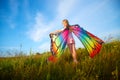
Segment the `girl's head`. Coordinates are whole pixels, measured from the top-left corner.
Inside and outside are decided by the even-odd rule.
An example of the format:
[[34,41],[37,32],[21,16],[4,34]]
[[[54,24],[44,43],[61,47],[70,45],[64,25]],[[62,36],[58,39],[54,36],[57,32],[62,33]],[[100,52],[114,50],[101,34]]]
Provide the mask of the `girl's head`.
[[69,23],[67,19],[64,19],[62,22],[62,23],[65,28],[69,27]]

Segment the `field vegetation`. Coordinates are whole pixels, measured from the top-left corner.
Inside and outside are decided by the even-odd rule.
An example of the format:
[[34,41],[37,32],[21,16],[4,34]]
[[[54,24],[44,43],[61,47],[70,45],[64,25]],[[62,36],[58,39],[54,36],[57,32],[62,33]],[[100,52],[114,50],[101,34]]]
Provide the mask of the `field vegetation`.
[[42,54],[40,54],[32,55],[32,52],[30,56],[26,56],[8,57],[4,57],[0,58],[0,80],[120,80],[120,41],[114,41],[107,43],[103,44],[103,46],[99,54],[94,57],[95,58],[90,58],[87,52],[84,48],[78,48],[77,50],[77,54],[78,64],[76,64],[73,62],[71,54],[70,54],[68,49],[66,49],[64,53],[57,62],[53,63],[54,62],[50,62],[46,59],[52,54],[49,52],[45,52]]

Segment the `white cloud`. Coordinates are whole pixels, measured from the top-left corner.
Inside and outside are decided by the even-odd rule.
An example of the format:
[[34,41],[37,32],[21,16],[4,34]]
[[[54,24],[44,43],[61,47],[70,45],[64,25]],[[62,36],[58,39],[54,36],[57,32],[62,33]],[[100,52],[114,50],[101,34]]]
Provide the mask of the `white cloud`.
[[64,19],[62,18],[67,18],[69,16],[67,15],[71,15],[70,14],[74,8],[77,3],[78,0],[60,0],[59,5],[58,3],[57,10],[58,14],[57,18]]
[[58,13],[60,17],[64,17],[69,14],[75,5],[75,4],[77,0],[60,0],[60,2],[58,6]]
[[[49,50],[49,47],[51,47],[47,45],[50,45],[50,39],[48,38],[48,34],[53,31],[57,29],[63,28],[62,27],[61,21],[62,23],[61,19],[65,18],[66,16],[70,14],[72,8],[74,7],[77,0],[69,0],[65,1],[67,0],[62,0],[62,2],[61,0],[57,6],[56,10],[58,15],[56,16],[55,16],[54,20],[52,20],[48,22],[45,21],[45,19],[46,17],[42,14],[39,12],[37,12],[35,18],[35,22],[33,26],[27,31],[27,36],[28,34],[29,38],[35,42],[39,42],[41,43],[39,47],[38,45],[38,49],[41,51],[45,50]],[[61,24],[61,27],[58,26],[60,26]]]
[[[51,39],[47,39],[49,38],[45,36],[47,35],[48,37],[48,35],[50,32],[56,30],[54,29],[59,29],[59,25],[61,29],[62,28],[61,21],[62,23],[62,19],[66,18],[70,19],[71,22],[80,23],[81,21],[79,20],[83,20],[88,17],[87,14],[88,16],[88,12],[90,13],[89,16],[91,15],[93,15],[93,13],[94,13],[104,5],[105,5],[106,2],[104,2],[100,4],[96,7],[95,6],[95,2],[94,5],[88,5],[87,7],[83,8],[79,8],[79,5],[84,3],[85,5],[84,1],[72,0],[60,0],[56,6],[56,11],[54,12],[57,12],[57,16],[53,16],[55,17],[54,20],[48,21],[43,20],[46,18],[46,17],[39,12],[38,11],[35,17],[35,22],[33,26],[29,29],[27,33],[28,35],[32,40],[36,42],[40,42],[43,43],[39,46],[39,50],[45,50],[49,49],[49,46],[47,45],[50,45],[47,40],[51,41],[49,40]],[[77,42],[80,40],[75,41]],[[82,6],[84,7],[83,4]],[[78,46],[77,44],[76,46]]]
[[44,43],[39,46],[38,45],[38,49],[40,50],[40,52],[48,51],[50,48],[50,43],[48,42],[46,42]]
[[37,42],[43,40],[44,40],[45,35],[48,34],[49,29],[50,31],[50,27],[48,27],[44,21],[44,17],[41,13],[37,13],[36,17],[35,18],[35,24],[31,27],[27,33],[30,38],[34,41]]

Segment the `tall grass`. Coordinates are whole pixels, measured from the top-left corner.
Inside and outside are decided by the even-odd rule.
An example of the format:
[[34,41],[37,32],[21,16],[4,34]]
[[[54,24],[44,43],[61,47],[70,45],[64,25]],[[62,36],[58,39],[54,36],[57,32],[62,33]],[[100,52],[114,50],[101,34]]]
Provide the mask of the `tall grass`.
[[71,54],[70,54],[68,49],[65,50],[65,52],[56,63],[48,62],[47,60],[48,56],[52,53],[47,52],[41,55],[33,55],[26,57],[25,56],[9,58],[0,58],[0,80],[120,80],[120,41],[114,41],[109,43],[103,44],[103,46],[101,52],[92,59],[89,57],[87,51],[84,49],[80,49],[82,48],[77,49],[77,58],[79,62],[80,63],[76,64],[73,62]]

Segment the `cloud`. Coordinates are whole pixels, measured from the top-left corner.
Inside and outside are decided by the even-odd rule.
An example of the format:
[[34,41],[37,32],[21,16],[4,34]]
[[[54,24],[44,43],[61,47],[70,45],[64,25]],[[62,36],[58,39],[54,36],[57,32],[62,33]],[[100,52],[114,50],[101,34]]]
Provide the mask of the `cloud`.
[[50,30],[50,27],[48,27],[44,20],[44,17],[39,11],[36,15],[35,19],[35,23],[34,24],[27,32],[27,34],[33,41],[38,42],[44,40],[45,35],[47,35],[49,30]]
[[64,17],[68,15],[74,7],[77,1],[78,0],[60,0],[58,7],[57,11],[58,9],[58,13],[60,17]]
[[[83,3],[87,5],[87,4],[83,2],[85,1],[71,0],[60,0],[56,6],[56,8],[55,13],[56,11],[58,15],[54,16],[54,20],[45,21],[46,18],[48,18],[41,13],[42,12],[37,12],[35,18],[34,17],[35,21],[35,22],[27,32],[27,34],[31,40],[33,40],[35,42],[39,42],[43,43],[39,46],[40,51],[41,50],[45,49],[44,50],[48,49],[49,46],[47,46],[51,44],[49,42],[48,44],[48,39],[49,41],[48,37],[46,37],[50,32],[60,28],[62,28],[61,21],[65,18],[69,18],[71,21],[72,22],[80,23],[80,18],[81,20],[88,17],[85,16],[88,14],[89,11],[91,13],[88,15],[93,15],[93,13],[94,13],[100,8],[104,5],[105,5],[106,2],[104,2],[100,4],[98,5],[100,6],[94,7],[94,6],[96,3],[92,3],[95,4],[93,5],[89,5],[85,8],[84,9],[80,8],[82,10],[79,10],[79,4],[83,4]],[[93,8],[95,10],[90,10]],[[79,40],[75,41],[78,42],[79,42]]]
[[45,21],[46,16],[44,16],[41,12],[37,12],[35,18],[34,17],[35,21],[35,22],[30,28],[27,32],[28,37],[35,42],[39,42],[42,43],[39,47],[38,45],[38,49],[41,51],[46,50],[48,50],[50,46],[47,45],[51,45],[49,44],[51,43],[47,42],[51,40],[48,38],[48,34],[53,31],[57,29],[62,28],[61,19],[63,19],[68,15],[70,14],[72,7],[73,9],[75,5],[77,0],[72,0],[68,1],[70,0],[65,1],[67,0],[62,0],[62,2],[61,0],[57,6],[56,4],[56,10],[58,15],[53,17],[55,18],[54,19],[49,21]]
[[48,42],[46,42],[44,43],[39,46],[38,45],[38,49],[41,51],[39,52],[48,51],[50,48],[50,43]]

